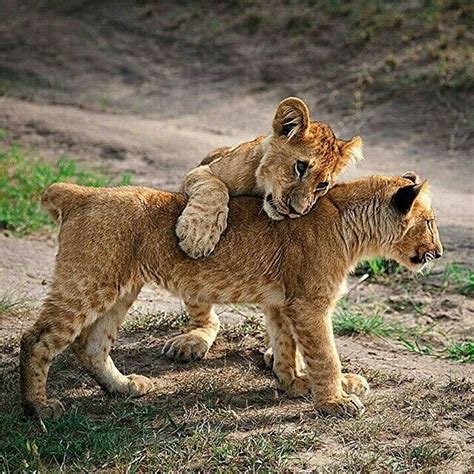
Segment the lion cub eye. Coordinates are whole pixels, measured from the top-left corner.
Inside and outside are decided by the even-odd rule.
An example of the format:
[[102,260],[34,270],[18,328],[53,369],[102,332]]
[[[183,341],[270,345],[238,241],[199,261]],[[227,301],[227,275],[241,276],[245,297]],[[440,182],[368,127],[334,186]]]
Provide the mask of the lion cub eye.
[[306,172],[308,168],[309,164],[306,162],[305,162],[298,160],[295,165],[295,169],[297,176],[302,177]]
[[328,188],[329,184],[328,182],[319,182],[316,187],[316,191],[319,191],[324,190]]

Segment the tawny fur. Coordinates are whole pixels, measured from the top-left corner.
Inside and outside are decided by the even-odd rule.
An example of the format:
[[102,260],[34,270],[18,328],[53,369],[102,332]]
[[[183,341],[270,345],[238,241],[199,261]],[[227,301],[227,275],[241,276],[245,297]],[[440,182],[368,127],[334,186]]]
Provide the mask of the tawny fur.
[[[155,282],[183,299],[199,324],[188,333],[198,351],[201,356],[208,350],[218,331],[218,320],[212,309],[212,303],[261,303],[269,325],[274,351],[274,369],[284,386],[298,391],[310,387],[316,408],[328,413],[356,415],[364,409],[357,395],[365,382],[361,377],[342,374],[331,327],[331,312],[340,296],[349,272],[360,259],[376,255],[389,257],[414,270],[421,268],[425,261],[441,255],[442,249],[438,236],[426,184],[416,185],[411,179],[396,177],[372,177],[337,185],[304,218],[274,222],[260,212],[261,202],[256,197],[236,198],[230,202],[228,229],[215,251],[208,259],[192,260],[180,250],[174,230],[176,221],[186,203],[184,196],[145,188],[94,189],[68,184],[54,184],[44,194],[44,205],[61,224],[53,283],[38,321],[22,337],[20,361],[22,399],[26,412],[43,416],[59,414],[63,409],[61,403],[46,398],[46,382],[50,363],[59,353],[71,346],[82,364],[106,391],[136,396],[146,393],[154,387],[151,380],[139,375],[123,375],[115,366],[108,353],[128,309],[145,282]],[[306,373],[303,378],[298,370],[296,347],[303,357]]]
[[[250,195],[267,197],[262,207],[272,219],[279,220],[285,217],[298,217],[308,212],[319,197],[325,194],[329,188],[317,189],[318,184],[326,182],[331,185],[350,161],[356,161],[362,158],[362,140],[358,136],[349,141],[337,139],[329,126],[320,122],[311,122],[307,105],[300,99],[291,97],[282,101],[278,106],[273,119],[272,134],[268,136],[261,136],[232,148],[220,148],[211,153],[199,166],[188,173],[183,182],[182,191],[188,196],[189,201],[177,223],[176,232],[182,249],[191,257],[196,258],[210,255],[227,225],[229,196]],[[295,166],[299,159],[308,165],[308,171],[301,176],[296,173]]]

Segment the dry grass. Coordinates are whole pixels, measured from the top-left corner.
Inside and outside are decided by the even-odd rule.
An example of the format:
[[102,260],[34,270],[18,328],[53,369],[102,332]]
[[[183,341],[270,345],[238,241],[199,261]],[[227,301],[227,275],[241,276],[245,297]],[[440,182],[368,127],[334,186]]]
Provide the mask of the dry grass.
[[134,333],[139,338],[119,345],[114,355],[117,365],[125,370],[150,374],[157,379],[158,390],[141,400],[105,396],[76,364],[71,355],[62,356],[52,370],[50,392],[64,400],[68,408],[67,413],[57,421],[45,421],[43,425],[22,418],[18,401],[17,345],[9,350],[10,362],[4,365],[4,389],[0,397],[0,422],[10,428],[0,434],[0,471],[37,470],[88,470],[97,469],[181,471],[185,470],[280,471],[311,469],[343,470],[349,472],[380,470],[411,471],[437,469],[447,470],[466,461],[468,456],[467,435],[471,405],[472,384],[468,380],[419,377],[396,371],[364,371],[374,390],[367,402],[367,413],[357,420],[344,420],[317,416],[309,399],[291,400],[276,391],[271,373],[263,368],[261,340],[247,332],[245,346],[238,340],[235,331],[220,339],[207,360],[179,366],[161,358],[160,347],[165,338],[157,333],[144,341],[139,332]]

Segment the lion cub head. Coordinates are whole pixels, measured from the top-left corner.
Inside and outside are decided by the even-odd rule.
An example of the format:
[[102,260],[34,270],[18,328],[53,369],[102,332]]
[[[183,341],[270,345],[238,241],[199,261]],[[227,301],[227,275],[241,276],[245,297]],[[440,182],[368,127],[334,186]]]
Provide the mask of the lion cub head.
[[399,263],[412,270],[419,271],[429,262],[442,256],[443,248],[439,235],[434,213],[431,204],[431,199],[429,187],[427,181],[420,182],[418,176],[414,173],[410,172],[403,175],[406,182],[390,198],[391,205],[396,211],[395,220],[401,224],[401,237],[394,244],[391,257]]
[[299,98],[291,97],[282,101],[278,106],[273,119],[273,132],[264,143],[265,149],[263,158],[256,172],[257,184],[265,192],[264,209],[271,219],[278,220],[288,217],[295,218],[306,214],[320,197],[324,195],[350,161],[362,159],[362,139],[357,136],[348,141],[337,139],[333,131],[327,124],[320,122],[311,122],[307,105]]

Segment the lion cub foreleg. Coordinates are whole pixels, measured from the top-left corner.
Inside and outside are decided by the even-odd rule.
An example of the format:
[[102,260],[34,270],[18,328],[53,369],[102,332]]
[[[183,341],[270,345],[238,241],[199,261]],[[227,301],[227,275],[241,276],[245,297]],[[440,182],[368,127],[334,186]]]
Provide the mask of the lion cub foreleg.
[[[268,314],[265,310],[267,326],[267,340],[268,348],[264,355],[265,362],[268,368],[272,368],[275,375],[279,382],[279,387],[291,396],[296,397],[307,395],[311,392],[304,362],[301,352],[298,350],[290,321],[277,309],[273,309],[273,312]],[[342,387],[345,393],[363,396],[367,394],[370,390],[369,384],[363,376],[353,373],[342,373]]]
[[327,414],[356,416],[364,411],[364,406],[356,395],[345,393],[343,389],[343,378],[340,361],[335,344],[332,327],[330,303],[324,305],[324,298],[317,301],[304,299],[296,300],[283,310],[292,323],[297,344],[301,350],[305,363],[310,387],[314,402],[317,409]]
[[213,309],[213,306],[208,304],[185,302],[185,307],[190,317],[190,324],[186,333],[170,339],[166,342],[161,352],[170,358],[180,362],[187,362],[204,358],[210,348],[215,341],[220,325],[219,320]]
[[184,252],[193,258],[207,257],[214,249],[227,225],[229,193],[226,185],[212,174],[208,166],[200,166],[188,174],[183,185],[183,191],[190,197],[183,212],[178,219],[176,229],[176,234],[179,240],[179,245]]

